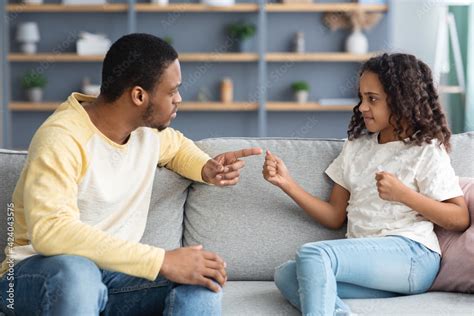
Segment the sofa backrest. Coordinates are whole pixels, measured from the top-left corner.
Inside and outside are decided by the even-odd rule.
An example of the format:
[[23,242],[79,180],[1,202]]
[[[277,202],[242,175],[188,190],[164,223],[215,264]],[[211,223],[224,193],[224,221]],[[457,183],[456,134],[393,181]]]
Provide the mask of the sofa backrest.
[[[220,254],[227,261],[229,280],[272,280],[274,268],[288,260],[294,258],[295,252],[303,243],[327,239],[344,238],[346,227],[336,231],[324,228],[315,222],[283,192],[264,180],[262,176],[262,165],[264,157],[245,157],[246,166],[243,170],[239,184],[233,187],[221,188],[199,184],[191,184],[185,206],[184,237],[183,241],[185,245],[202,244],[207,248]],[[323,172],[339,153],[343,144],[343,140],[261,139],[251,139],[219,138],[200,141],[197,145],[212,155],[227,151],[253,146],[258,146],[269,150],[284,160],[292,176],[311,194],[325,199],[329,196],[332,183]],[[457,174],[461,176],[474,177],[474,133],[453,135],[452,141],[453,149],[451,155],[452,163]]]

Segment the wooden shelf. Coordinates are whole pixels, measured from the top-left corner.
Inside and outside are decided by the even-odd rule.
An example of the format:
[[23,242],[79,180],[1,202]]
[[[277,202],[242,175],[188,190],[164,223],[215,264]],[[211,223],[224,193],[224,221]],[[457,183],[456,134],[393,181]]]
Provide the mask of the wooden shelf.
[[116,4],[94,5],[75,5],[53,4],[40,4],[36,5],[18,4],[11,4],[7,6],[7,12],[17,13],[30,12],[36,12],[59,13],[64,13],[71,12],[69,13],[88,12],[125,12],[129,9],[127,4]]
[[268,102],[266,105],[266,109],[269,111],[352,111],[353,106],[340,105],[322,106],[316,102],[310,102],[302,104],[294,102]]
[[258,12],[258,5],[251,3],[243,3],[237,4],[230,6],[211,6],[203,4],[195,3],[188,3],[161,5],[145,3],[136,4],[135,8],[137,12]]
[[13,62],[102,62],[105,56],[103,55],[78,55],[75,53],[62,53],[58,54],[46,53],[31,54],[11,53],[8,57],[8,61]]
[[179,53],[179,60],[182,62],[254,62],[258,61],[259,57],[257,53]]
[[[101,55],[80,56],[74,53],[66,53],[56,54],[42,53],[29,55],[27,54],[13,53],[8,55],[8,60],[11,62],[102,62],[105,56]],[[258,54],[254,53],[182,53],[178,55],[181,62],[254,62],[258,61]]]
[[[246,111],[255,111],[258,107],[257,103],[235,102],[231,103],[211,102],[202,103],[200,102],[185,102],[179,106],[178,111]],[[43,102],[39,103],[25,102],[11,102],[9,105],[9,109],[13,111],[54,111],[60,104],[60,102]]]
[[347,3],[302,3],[286,4],[270,3],[266,5],[266,11],[269,12],[347,12],[359,10],[375,12],[385,12],[389,9],[387,5],[379,4],[369,4]]
[[376,53],[362,54],[338,53],[326,52],[328,53],[266,53],[266,60],[269,62],[363,62],[376,55]]

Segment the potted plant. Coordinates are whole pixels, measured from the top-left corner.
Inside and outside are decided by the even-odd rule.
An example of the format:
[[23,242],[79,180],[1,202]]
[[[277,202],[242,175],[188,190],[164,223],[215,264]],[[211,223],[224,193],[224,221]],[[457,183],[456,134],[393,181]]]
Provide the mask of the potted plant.
[[237,51],[244,52],[249,51],[250,39],[255,35],[256,29],[255,25],[250,23],[240,22],[236,22],[228,25],[228,33],[229,37],[233,40]]
[[25,89],[28,101],[33,102],[41,102],[43,95],[43,89],[47,82],[46,77],[42,74],[32,70],[32,71],[27,72],[24,76],[22,80],[22,87]]
[[308,97],[310,88],[309,84],[305,81],[295,81],[291,86],[292,89],[295,95],[295,98],[298,103],[305,103],[308,101]]
[[173,38],[170,36],[165,36],[163,39],[167,44],[172,45],[173,43]]

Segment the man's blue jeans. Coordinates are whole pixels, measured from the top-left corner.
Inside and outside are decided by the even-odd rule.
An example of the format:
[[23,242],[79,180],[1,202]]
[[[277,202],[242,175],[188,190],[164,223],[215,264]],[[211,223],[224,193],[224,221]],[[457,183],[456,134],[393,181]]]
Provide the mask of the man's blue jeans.
[[360,238],[324,241],[305,244],[298,250],[295,261],[290,261],[278,267],[275,273],[275,283],[285,298],[305,315],[329,316],[350,314],[350,308],[340,299],[349,298],[382,298],[408,294],[422,293],[428,290],[433,282],[438,272],[440,263],[440,255],[420,244],[407,238],[396,236],[377,238]]
[[179,285],[173,283],[162,277],[158,277],[154,282],[116,272],[112,272],[99,269],[94,262],[83,257],[78,256],[62,255],[48,257],[37,255],[19,262],[14,268],[14,310],[8,308],[9,301],[7,291],[9,287],[6,275],[0,280],[0,310],[7,315],[36,315],[59,315],[63,316],[88,315],[171,315],[220,315],[222,292],[215,293],[201,286]]

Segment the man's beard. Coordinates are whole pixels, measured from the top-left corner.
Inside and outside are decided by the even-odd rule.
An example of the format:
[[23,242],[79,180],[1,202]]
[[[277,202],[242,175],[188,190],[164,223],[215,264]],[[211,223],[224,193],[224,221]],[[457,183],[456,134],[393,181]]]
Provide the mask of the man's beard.
[[152,121],[154,112],[154,104],[150,101],[149,101],[146,108],[142,118],[146,125],[148,127],[158,129],[156,130],[161,131],[167,128],[169,126],[165,125],[153,125]]

